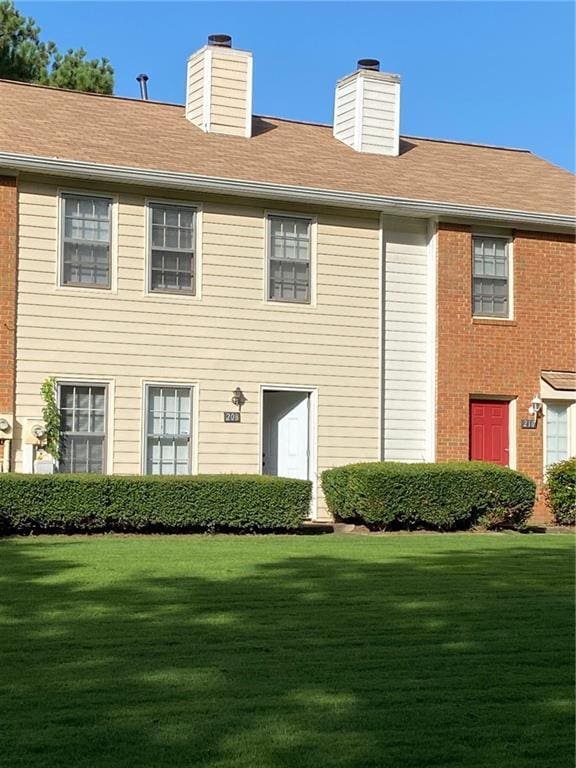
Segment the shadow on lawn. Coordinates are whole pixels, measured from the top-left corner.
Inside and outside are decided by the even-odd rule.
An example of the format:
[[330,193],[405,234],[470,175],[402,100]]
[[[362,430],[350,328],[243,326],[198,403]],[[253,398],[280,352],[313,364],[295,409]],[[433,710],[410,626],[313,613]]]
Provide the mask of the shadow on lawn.
[[92,768],[148,767],[273,768],[335,766],[339,768],[470,767],[571,766],[571,577],[565,548],[496,547],[408,557],[384,563],[331,556],[304,556],[272,561],[237,579],[216,580],[185,575],[93,586],[83,571],[75,581],[74,561],[53,559],[42,540],[34,543],[1,542],[0,575],[4,606],[2,692],[11,698],[0,725],[6,767]]

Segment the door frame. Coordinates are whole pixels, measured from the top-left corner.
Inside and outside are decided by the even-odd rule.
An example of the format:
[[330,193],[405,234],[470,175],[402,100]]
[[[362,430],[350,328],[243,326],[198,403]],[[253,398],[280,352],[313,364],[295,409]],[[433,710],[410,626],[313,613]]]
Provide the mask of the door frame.
[[505,395],[479,394],[469,394],[468,405],[468,439],[470,445],[470,433],[471,429],[470,414],[470,406],[473,401],[499,401],[508,403],[508,468],[515,470],[517,469],[517,396]]
[[310,519],[316,520],[318,512],[318,473],[317,469],[318,455],[317,446],[318,424],[318,388],[310,386],[259,384],[259,393],[258,464],[257,473],[263,475],[262,458],[264,435],[264,395],[266,391],[276,391],[299,392],[307,394],[309,398],[308,452],[308,469],[309,477],[312,483],[312,495],[310,511]]

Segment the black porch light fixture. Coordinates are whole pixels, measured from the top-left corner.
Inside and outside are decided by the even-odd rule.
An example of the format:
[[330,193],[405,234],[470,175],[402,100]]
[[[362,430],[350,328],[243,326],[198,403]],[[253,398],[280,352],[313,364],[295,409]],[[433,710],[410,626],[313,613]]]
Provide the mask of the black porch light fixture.
[[234,391],[231,400],[233,404],[237,406],[240,411],[247,399],[239,386]]

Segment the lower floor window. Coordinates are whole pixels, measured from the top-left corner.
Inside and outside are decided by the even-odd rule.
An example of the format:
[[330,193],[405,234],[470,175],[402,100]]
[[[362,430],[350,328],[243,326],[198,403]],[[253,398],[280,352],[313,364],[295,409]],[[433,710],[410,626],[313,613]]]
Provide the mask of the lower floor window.
[[67,473],[76,472],[104,473],[105,463],[106,417],[106,386],[98,384],[62,384],[59,388],[59,406],[61,418],[61,443],[59,471]]
[[156,475],[182,475],[191,473],[191,449],[192,391],[190,387],[163,386],[148,386],[147,391],[146,416],[146,473]]
[[569,422],[569,403],[555,403],[549,402],[546,406],[546,411],[545,415],[546,423],[546,446],[545,463],[547,467],[569,457],[569,440],[568,436]]

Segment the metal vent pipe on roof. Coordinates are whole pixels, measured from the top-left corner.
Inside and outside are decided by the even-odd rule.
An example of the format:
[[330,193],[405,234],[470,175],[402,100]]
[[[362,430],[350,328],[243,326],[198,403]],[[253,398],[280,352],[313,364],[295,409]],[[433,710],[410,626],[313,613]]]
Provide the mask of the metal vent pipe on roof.
[[225,34],[213,34],[208,36],[208,45],[221,47],[232,48],[232,36]]
[[380,61],[376,59],[368,58],[358,59],[357,66],[358,70],[363,70],[380,71]]
[[140,95],[142,100],[149,100],[148,93],[147,83],[150,78],[145,74],[141,74],[136,77],[136,79],[139,83],[140,87]]

